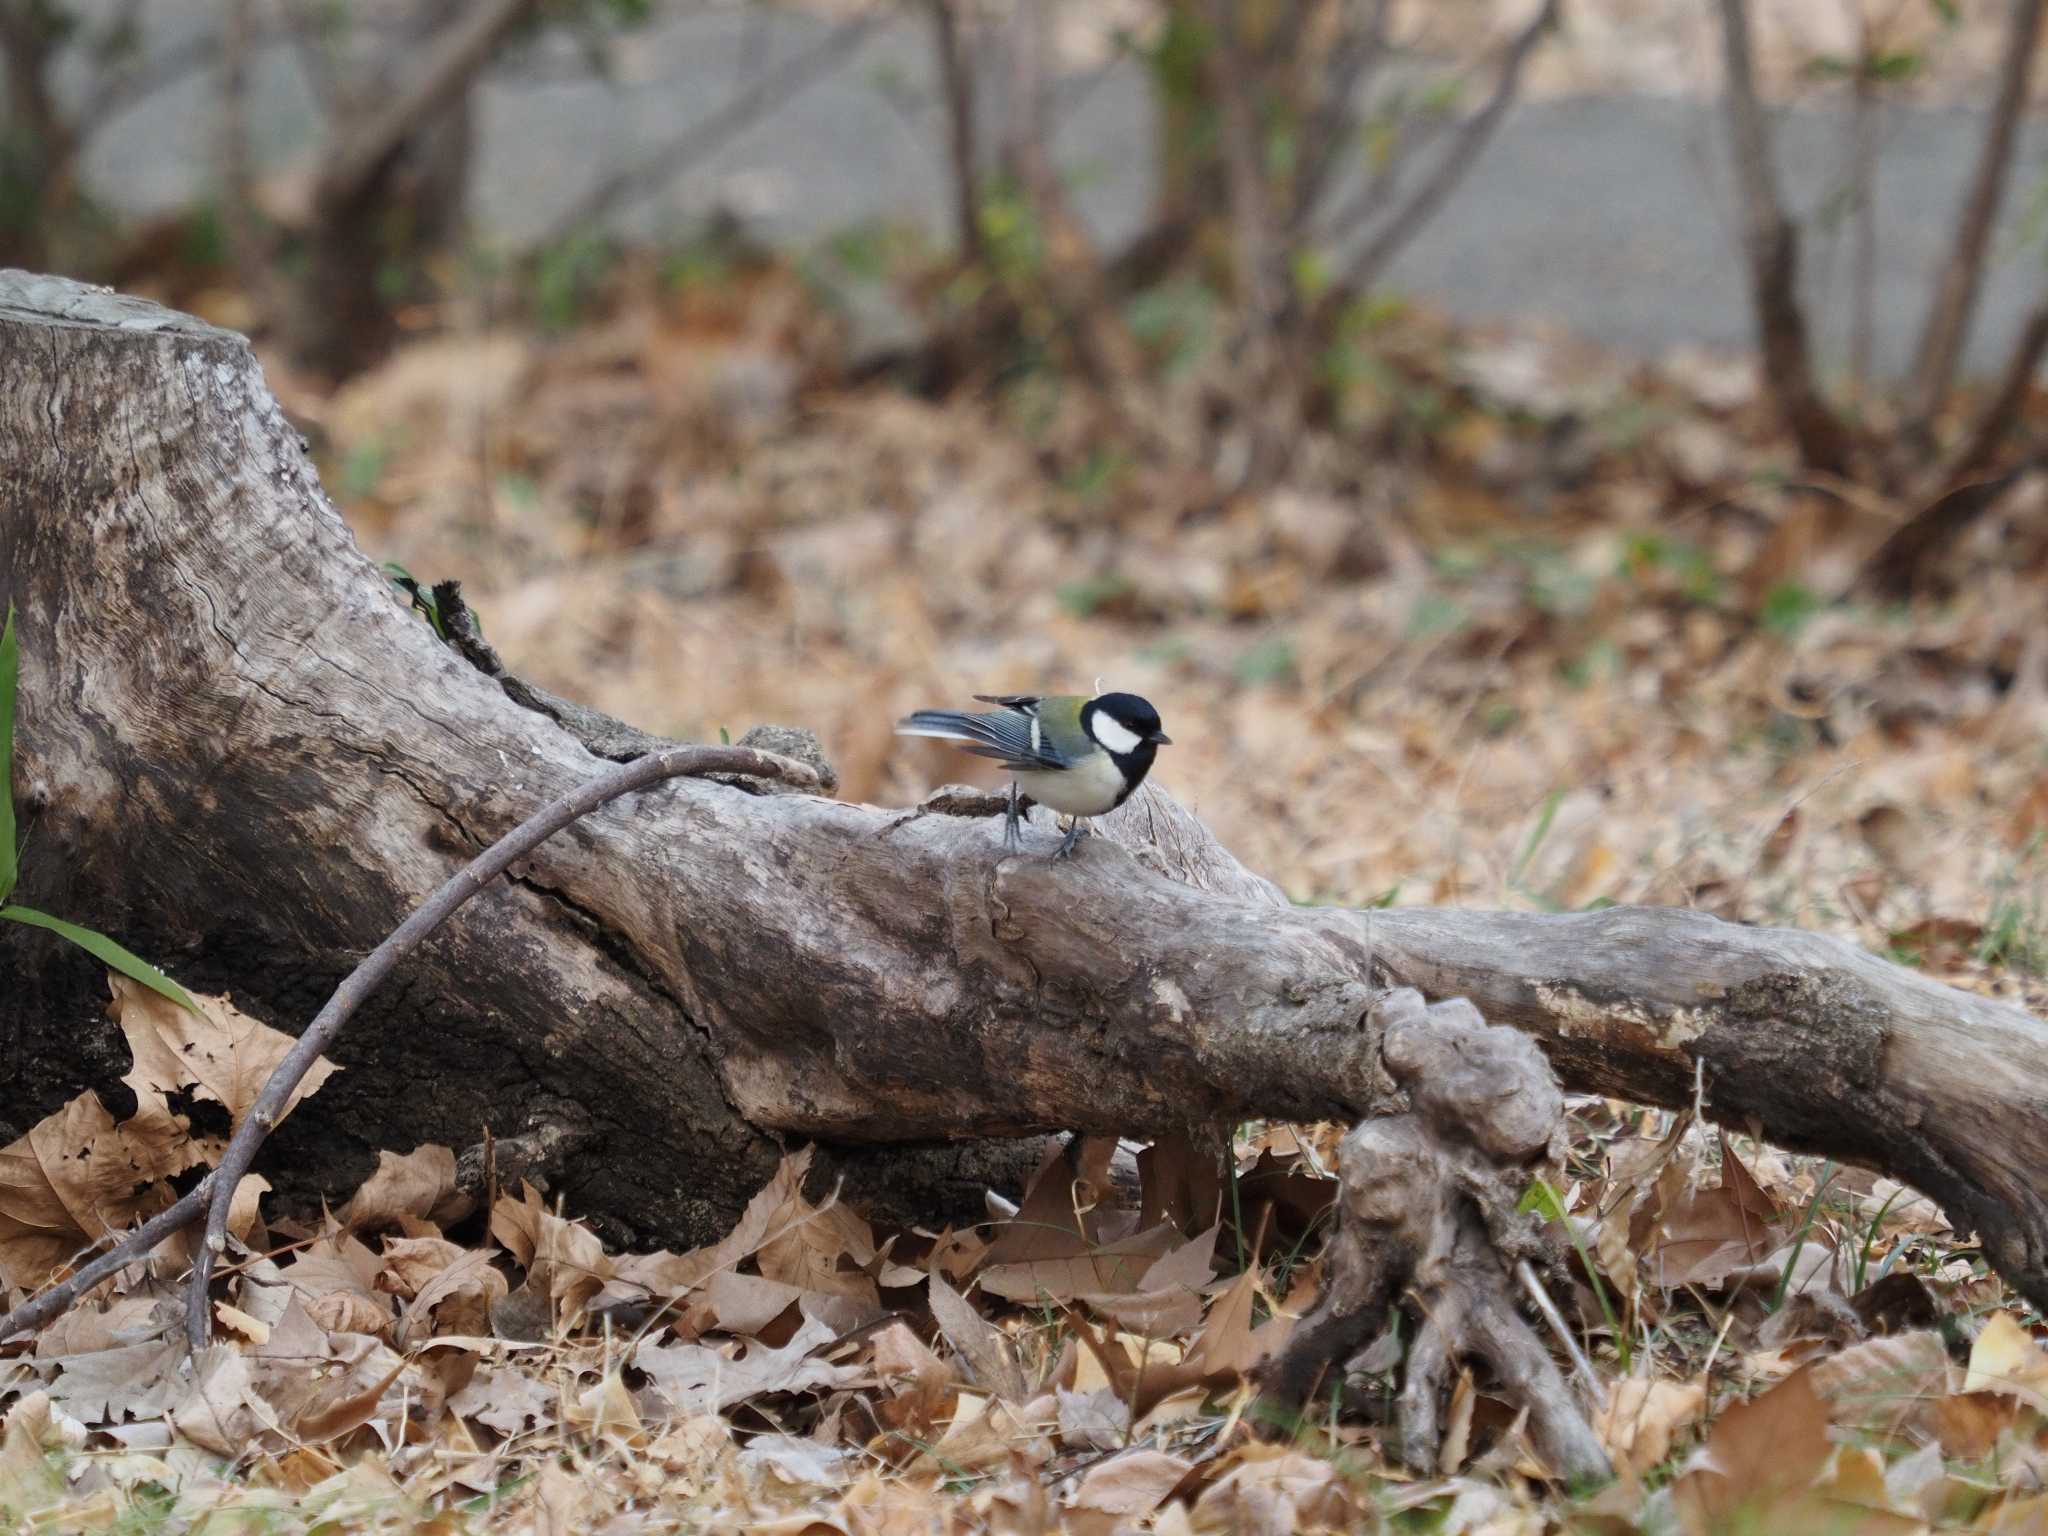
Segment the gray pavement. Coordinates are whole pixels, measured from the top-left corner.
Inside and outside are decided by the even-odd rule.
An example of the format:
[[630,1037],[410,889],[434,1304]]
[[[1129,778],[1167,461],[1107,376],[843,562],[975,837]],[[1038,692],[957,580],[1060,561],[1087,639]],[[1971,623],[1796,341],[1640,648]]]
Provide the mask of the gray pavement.
[[[1655,356],[1680,343],[1743,346],[1749,337],[1718,118],[1711,104],[1638,96],[1527,103],[1515,112],[1455,199],[1397,263],[1392,286],[1466,319],[1542,319],[1629,355]],[[847,63],[624,215],[635,233],[680,237],[721,206],[773,241],[810,242],[874,217],[914,221],[944,237],[945,185],[926,37],[906,18],[883,25]],[[748,8],[689,13],[646,27],[622,45],[619,82],[577,77],[567,45],[552,39],[496,73],[484,90],[473,216],[485,240],[517,247],[547,229],[583,188],[721,104],[744,77],[747,57],[781,57],[814,41],[825,22]],[[1890,374],[1906,364],[1976,145],[1977,119],[1966,111],[1893,109],[1884,116],[1878,189],[1877,366]],[[1108,240],[1125,238],[1141,224],[1152,174],[1146,82],[1135,67],[1065,87],[1056,142],[1084,215]],[[162,92],[107,126],[94,142],[86,170],[93,188],[118,207],[137,212],[177,205],[205,192],[214,130],[209,82],[203,75]],[[2048,191],[2048,139],[2035,124],[2027,134],[1969,358],[1972,367],[1994,367],[2048,274],[2042,233],[2023,228]],[[290,51],[274,45],[256,51],[251,110],[260,157],[274,169],[306,155],[319,129],[314,107]],[[1779,155],[1789,195],[1801,210],[1826,209],[1841,192],[1845,125],[1829,113],[1791,112],[1779,118]],[[1846,229],[1824,223],[1808,239],[1806,271],[1824,354],[1839,360],[1847,346],[1849,253]],[[152,47],[213,22],[210,0],[151,0]]]

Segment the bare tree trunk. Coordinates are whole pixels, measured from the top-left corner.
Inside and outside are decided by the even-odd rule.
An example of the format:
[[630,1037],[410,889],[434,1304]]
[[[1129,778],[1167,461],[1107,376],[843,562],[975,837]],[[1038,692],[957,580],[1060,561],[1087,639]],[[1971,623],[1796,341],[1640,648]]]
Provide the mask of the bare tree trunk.
[[374,360],[394,334],[386,286],[393,273],[411,279],[430,254],[445,248],[462,224],[472,141],[472,90],[477,77],[504,39],[534,10],[536,0],[482,0],[469,8],[441,0],[407,21],[408,30],[422,26],[416,63],[398,48],[357,71],[337,70],[333,118],[315,179],[304,269],[294,301],[284,306],[285,338],[298,362],[329,376],[346,375]]
[[1869,18],[1860,5],[1856,7],[1858,39],[1850,128],[1852,219],[1852,297],[1849,372],[1851,388],[1859,404],[1867,399],[1870,385],[1875,314],[1877,244],[1875,207],[1877,141],[1875,59]]
[[1952,461],[1936,476],[1936,489],[1952,486],[1991,467],[2015,427],[2019,424],[2038,369],[2048,350],[2048,298],[2038,298],[2028,313],[1998,384],[1980,410],[1976,420]]
[[1797,291],[1798,230],[1784,210],[1777,184],[1767,127],[1756,91],[1746,0],[1720,0],[1726,99],[1734,165],[1742,206],[1751,295],[1766,388],[1785,429],[1792,435],[1807,466],[1837,475],[1850,472],[1849,434],[1822,394],[1812,362],[1805,317]]
[[1493,88],[1486,101],[1458,124],[1449,142],[1418,185],[1399,203],[1383,209],[1374,198],[1348,214],[1339,214],[1336,233],[1344,234],[1348,218],[1376,218],[1377,226],[1345,261],[1341,276],[1317,305],[1307,332],[1311,341],[1326,340],[1350,298],[1373,285],[1457,189],[1503,122],[1518,96],[1522,76],[1536,48],[1557,24],[1562,9],[1561,0],[1546,0],[1509,44],[1496,68]]
[[7,117],[0,125],[0,261],[42,262],[47,258],[49,231],[61,205],[70,195],[78,142],[76,132],[57,106],[50,85],[61,32],[28,0],[0,0],[0,61],[5,65],[8,105]]
[[1921,336],[1911,397],[1911,421],[1924,433],[1949,396],[1973,316],[1994,225],[2003,200],[2020,119],[2026,107],[2028,87],[2043,18],[2044,0],[2013,0],[2005,41],[1997,96],[1988,118],[1977,167],[1955,227],[1955,241],[1942,270]]
[[957,15],[960,0],[928,0],[932,16],[934,46],[945,103],[956,234],[961,258],[978,264],[985,256],[981,225],[980,163],[977,143],[976,96],[973,63]]
[[[899,1208],[969,1191],[1002,1159],[939,1143],[1067,1128],[1142,1135],[1257,1116],[1354,1118],[1396,1105],[1372,1005],[1389,985],[1470,997],[1489,1019],[1534,1036],[1567,1085],[1667,1104],[1691,1102],[1785,1144],[1884,1168],[1938,1198],[2030,1300],[2048,1303],[2048,1029],[2015,1007],[1941,986],[1830,937],[1728,924],[1693,911],[1626,908],[1564,916],[1437,910],[1298,909],[1239,866],[1163,794],[1141,794],[1069,863],[1001,856],[995,803],[957,795],[913,814],[690,780],[592,816],[543,846],[400,968],[341,1043],[342,1073],[275,1138],[268,1171],[296,1192],[347,1188],[381,1146],[521,1138],[557,1148],[556,1186],[620,1240],[687,1240],[721,1228],[765,1177],[784,1138],[820,1138]],[[19,604],[22,663],[16,791],[24,826],[23,900],[103,927],[199,988],[231,988],[250,1010],[296,1029],[359,956],[477,849],[601,765],[583,742],[437,640],[352,543],[239,336],[57,279],[0,275],[0,598]],[[82,1086],[109,1084],[125,1065],[92,970],[21,929],[0,941],[0,1113],[10,1135]]]

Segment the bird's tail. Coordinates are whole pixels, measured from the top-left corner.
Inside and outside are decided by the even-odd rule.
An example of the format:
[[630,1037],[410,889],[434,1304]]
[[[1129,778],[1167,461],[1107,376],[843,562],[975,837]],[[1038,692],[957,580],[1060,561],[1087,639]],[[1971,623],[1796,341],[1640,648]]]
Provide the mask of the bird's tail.
[[994,738],[989,717],[960,711],[927,709],[914,712],[897,723],[895,730],[897,735],[918,736],[969,743],[993,744]]
[[895,729],[897,734],[927,737],[956,742],[970,752],[1016,766],[1026,766],[1021,760],[1030,755],[1032,744],[1019,735],[1019,717],[945,710],[920,710],[899,721]]

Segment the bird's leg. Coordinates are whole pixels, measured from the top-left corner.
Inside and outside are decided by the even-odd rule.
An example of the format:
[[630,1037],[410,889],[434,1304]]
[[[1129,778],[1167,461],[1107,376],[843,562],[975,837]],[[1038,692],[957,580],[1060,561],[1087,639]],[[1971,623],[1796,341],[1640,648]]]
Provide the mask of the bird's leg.
[[1007,853],[1015,854],[1021,850],[1019,791],[1017,783],[1013,780],[1010,786],[1004,832],[1004,844]]
[[1069,828],[1063,841],[1052,857],[1056,860],[1069,858],[1081,838],[1089,834],[1090,829],[1086,819],[1077,816],[1071,819]]

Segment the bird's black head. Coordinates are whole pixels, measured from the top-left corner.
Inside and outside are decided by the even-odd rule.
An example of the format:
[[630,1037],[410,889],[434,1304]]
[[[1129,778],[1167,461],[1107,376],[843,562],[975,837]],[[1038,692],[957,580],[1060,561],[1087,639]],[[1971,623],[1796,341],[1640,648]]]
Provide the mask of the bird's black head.
[[1126,778],[1125,796],[1136,789],[1151,767],[1159,745],[1170,744],[1155,706],[1141,697],[1127,693],[1107,693],[1090,700],[1083,708],[1081,724],[1089,736],[1117,760]]

